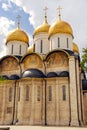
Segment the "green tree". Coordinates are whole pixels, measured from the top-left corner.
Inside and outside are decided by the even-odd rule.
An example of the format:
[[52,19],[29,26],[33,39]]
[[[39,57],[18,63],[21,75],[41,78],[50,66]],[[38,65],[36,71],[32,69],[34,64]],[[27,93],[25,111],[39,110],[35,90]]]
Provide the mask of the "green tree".
[[87,72],[87,47],[85,48],[83,48],[82,53],[83,51],[81,64],[83,70],[84,70],[86,74]]

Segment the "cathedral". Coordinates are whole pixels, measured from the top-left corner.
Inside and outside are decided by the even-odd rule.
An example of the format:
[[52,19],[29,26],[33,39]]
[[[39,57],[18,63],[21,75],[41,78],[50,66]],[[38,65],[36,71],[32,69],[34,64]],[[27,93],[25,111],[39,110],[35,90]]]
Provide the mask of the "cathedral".
[[68,22],[62,20],[60,12],[60,8],[59,7],[58,19],[50,26],[47,20],[46,7],[45,12],[44,21],[41,25],[34,30],[33,37],[33,43],[30,47],[29,42],[29,38],[26,32],[20,28],[20,20],[18,20],[18,27],[8,34],[6,38],[6,56],[3,56],[0,60],[0,125],[37,125],[46,126],[44,125],[51,126],[82,126],[87,124],[87,82],[85,74],[80,65],[80,59],[79,50],[77,44],[73,42],[74,36],[72,28]]

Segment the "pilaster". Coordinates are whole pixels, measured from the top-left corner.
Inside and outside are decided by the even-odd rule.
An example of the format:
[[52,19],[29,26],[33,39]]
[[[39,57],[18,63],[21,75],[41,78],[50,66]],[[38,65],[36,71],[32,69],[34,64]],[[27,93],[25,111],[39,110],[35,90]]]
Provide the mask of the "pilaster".
[[24,113],[23,108],[24,110],[24,86],[21,84],[19,85],[20,89],[20,101],[18,101],[18,119],[19,123],[17,124],[23,124],[23,119]]
[[78,117],[78,113],[77,100],[78,100],[77,97],[76,83],[76,77],[75,64],[75,57],[74,56],[70,56],[69,59],[69,67],[70,81],[70,95],[71,99],[70,97],[71,101],[70,99],[71,107],[71,120],[70,125],[73,126],[79,126]]
[[79,121],[80,125],[84,124],[82,122],[82,115],[81,111],[82,113],[81,108],[81,91],[79,90],[81,90],[80,77],[80,72],[78,59],[76,59],[76,67],[77,75],[76,73],[77,79],[77,83],[78,97],[78,102],[79,116]]
[[30,123],[28,124],[34,125],[34,119],[35,109],[34,111],[35,107],[35,98],[33,97],[35,97],[34,93],[35,95],[34,90],[34,86],[35,88],[34,83],[34,79],[32,77],[32,94],[31,95],[32,99],[31,106],[31,110]]

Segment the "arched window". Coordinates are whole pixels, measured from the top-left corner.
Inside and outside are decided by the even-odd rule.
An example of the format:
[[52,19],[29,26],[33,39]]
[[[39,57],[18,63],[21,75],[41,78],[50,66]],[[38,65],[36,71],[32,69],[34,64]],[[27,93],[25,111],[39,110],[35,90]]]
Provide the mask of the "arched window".
[[12,88],[10,86],[9,91],[9,102],[13,101],[12,100]]
[[49,86],[49,101],[52,101],[52,88],[53,87]]
[[20,44],[19,51],[20,56],[21,54],[21,46]]
[[20,86],[18,89],[18,101],[20,101]]
[[29,86],[26,86],[26,101],[29,101]]
[[43,41],[41,39],[41,44],[40,53],[42,53],[43,47]]
[[68,39],[67,37],[67,48],[69,48],[69,44]]
[[64,86],[62,86],[62,91],[63,95],[64,96],[62,97],[64,102],[66,99],[66,87]]
[[60,38],[58,36],[58,49],[60,46]]
[[11,54],[13,54],[13,48],[14,46],[12,44]]
[[38,86],[37,91],[37,101],[40,101],[40,86]]

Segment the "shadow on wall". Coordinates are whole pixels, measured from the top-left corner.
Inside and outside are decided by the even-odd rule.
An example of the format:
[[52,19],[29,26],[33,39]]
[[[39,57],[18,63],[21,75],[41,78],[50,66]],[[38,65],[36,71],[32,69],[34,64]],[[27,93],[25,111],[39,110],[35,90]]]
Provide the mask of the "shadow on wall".
[[0,130],[10,130],[10,127],[3,127],[5,128],[0,128]]

